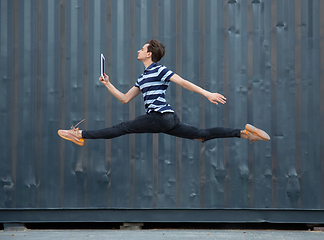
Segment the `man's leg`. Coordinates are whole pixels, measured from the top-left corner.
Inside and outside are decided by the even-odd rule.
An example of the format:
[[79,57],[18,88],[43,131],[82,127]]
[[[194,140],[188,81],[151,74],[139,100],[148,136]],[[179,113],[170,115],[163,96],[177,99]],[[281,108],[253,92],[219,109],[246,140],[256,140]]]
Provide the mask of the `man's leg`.
[[103,129],[97,130],[83,131],[78,128],[72,126],[71,130],[58,130],[58,135],[65,139],[73,142],[83,147],[85,139],[109,139],[132,133],[151,133],[162,132],[153,124],[156,119],[156,115],[152,114],[147,115],[143,115],[138,117],[131,121],[123,122],[111,127]]
[[219,127],[212,128],[206,129],[199,129],[193,126],[188,125],[181,122],[180,121],[176,114],[174,114],[174,123],[175,127],[167,131],[163,131],[164,133],[178,137],[197,140],[203,141],[207,141],[216,138],[229,138],[234,137],[247,139],[251,142],[262,140],[270,141],[270,136],[266,132],[251,125],[247,123],[244,130],[238,129]]
[[181,122],[176,114],[174,114],[175,121],[176,123],[174,128],[168,131],[165,131],[164,133],[178,137],[183,138],[198,140],[205,141],[210,140],[216,138],[223,138],[238,137],[238,139],[241,135],[241,130],[239,129],[227,128],[222,127],[218,127],[206,129],[199,129],[193,126],[188,125]]
[[126,134],[137,133],[153,133],[158,132],[158,130],[152,123],[154,122],[155,116],[150,114],[146,114],[148,115],[143,115],[135,118],[134,120],[122,122],[114,126],[107,128],[96,130],[86,130],[82,131],[82,138],[87,139],[109,139],[121,136]]
[[241,134],[241,130],[239,129],[227,128],[222,127],[218,127],[206,129],[199,129],[193,126],[187,125],[182,123],[180,126],[170,131],[166,132],[166,134],[172,135],[177,137],[191,139],[196,140],[207,141],[216,138],[228,138],[235,137],[240,138]]

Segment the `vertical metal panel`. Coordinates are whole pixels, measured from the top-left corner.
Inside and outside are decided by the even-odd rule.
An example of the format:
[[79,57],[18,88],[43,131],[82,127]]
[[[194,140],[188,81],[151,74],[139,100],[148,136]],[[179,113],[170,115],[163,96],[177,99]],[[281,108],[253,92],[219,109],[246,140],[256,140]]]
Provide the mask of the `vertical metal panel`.
[[[106,12],[104,11],[101,12],[103,16],[106,14],[106,18],[107,19],[103,18],[102,19],[106,20],[106,36],[103,32],[102,35],[102,42],[106,44],[104,48],[106,50],[106,54],[107,66],[108,72],[112,72],[112,59],[111,54],[107,54],[112,52],[111,51],[111,41],[112,43],[111,26],[112,23],[111,18],[112,10],[111,6],[111,2],[110,0],[106,1],[107,5]],[[111,182],[110,178],[111,166],[111,140],[107,140],[105,146],[105,160],[106,162],[108,182],[106,190],[106,194],[105,196],[107,200],[106,202],[106,206],[110,207],[111,205]],[[111,114],[112,110],[111,105],[111,98],[112,98],[110,94],[106,94],[106,101],[102,101],[100,102],[105,103],[106,107],[102,107],[102,109],[106,109],[105,117],[106,119],[106,126],[111,126]],[[101,9],[105,10],[104,8]]]
[[[205,88],[205,50],[206,49],[205,44],[205,33],[206,35],[205,28],[205,0],[200,0],[199,3],[199,86]],[[204,209],[206,200],[205,199],[205,184],[206,180],[205,169],[205,146],[202,142],[199,145],[199,207]],[[205,97],[201,96],[199,98],[199,121],[200,119],[199,128],[205,129]]]
[[[320,207],[320,197],[319,192],[311,188],[304,189],[313,181],[320,181],[320,162],[315,160],[320,158],[320,152],[315,149],[320,149],[320,143],[321,137],[317,127],[321,125],[319,112],[320,96],[320,81],[318,81],[320,72],[319,59],[319,28],[319,1],[310,1],[306,3],[302,2],[302,15],[301,20],[303,25],[307,23],[302,32],[301,38],[302,44],[301,52],[302,56],[301,82],[302,90],[302,104],[301,108],[302,114],[302,125],[307,124],[307,127],[302,129],[302,154],[303,176],[302,180],[303,186],[302,203],[303,207],[310,206],[311,202],[306,196],[312,195],[314,199],[313,203]],[[310,132],[314,133],[311,138],[309,134]],[[311,145],[309,141],[314,141]]]
[[[257,14],[260,9],[261,2],[255,1],[247,1],[247,25],[246,27],[248,36],[247,37],[247,54],[246,58],[247,64],[247,94],[247,122],[253,122],[255,114],[253,110],[255,89],[253,84],[254,76],[254,72],[257,72],[256,64],[258,60],[254,58],[259,56],[255,54],[254,47],[259,48],[261,44],[257,40],[260,28]],[[244,177],[242,182],[243,186],[242,190],[248,192],[249,199],[243,199],[243,204],[249,207],[253,206],[254,196],[254,184],[255,176],[256,172],[254,172],[254,150],[253,146],[249,145],[248,150],[248,157],[247,162],[240,164],[241,173]],[[243,183],[248,181],[248,186]],[[240,194],[244,194],[242,191]]]
[[[323,18],[320,13],[323,6],[323,0],[259,0],[190,0],[186,1],[158,0],[102,0],[98,1],[78,0],[43,1],[3,0],[0,4],[0,60],[1,87],[0,106],[1,125],[6,138],[0,139],[1,156],[0,169],[0,208],[90,208],[95,207],[118,208],[231,208],[322,209],[324,200],[318,184],[323,184],[323,80]],[[190,81],[211,91],[223,93],[227,98],[227,105],[215,106],[204,98],[171,83],[166,97],[183,122],[204,128],[219,126],[243,128],[246,123],[252,123],[270,133],[272,141],[250,144],[242,139],[218,139],[202,143],[159,134],[144,134],[125,136],[111,140],[87,141],[83,148],[59,138],[56,131],[60,128],[67,128],[86,117],[81,129],[98,129],[131,119],[144,113],[142,97],[138,97],[127,105],[121,105],[98,80],[100,53],[105,53],[110,81],[124,93],[132,86],[143,71],[143,65],[136,60],[136,51],[151,38],[158,38],[165,44],[167,52],[161,63]]]
[[[223,79],[223,85],[218,89],[223,90],[223,96],[224,94],[227,98],[229,94],[228,84],[229,86],[229,28],[229,13],[228,4],[229,4],[234,2],[228,2],[225,0],[223,2],[223,36],[221,35],[223,39],[223,45],[221,49],[224,49],[221,53],[223,56],[223,76],[219,79]],[[226,170],[226,175],[224,185],[224,207],[228,207],[231,205],[230,200],[231,195],[230,186],[230,171],[231,171],[229,159],[229,140],[224,138],[224,152],[222,157],[224,157],[224,163]],[[223,117],[222,115],[223,121],[221,124],[225,127],[229,127],[228,118],[229,105],[228,104],[224,106]]]
[[[41,182],[41,177],[42,173],[41,169],[42,163],[41,152],[42,154],[42,33],[43,35],[42,28],[42,1],[38,0],[37,3],[37,48],[36,71],[36,75],[37,79],[36,84],[37,84],[36,89],[36,120],[35,135],[36,133],[35,140],[35,157],[36,165],[35,163],[36,175],[36,186],[39,186]],[[40,202],[40,198],[41,192],[39,187],[37,187],[35,195],[36,205],[37,209],[41,206]]]
[[[0,50],[0,59],[1,63],[0,68],[0,74],[1,78],[0,84],[0,88],[6,90],[2,92],[0,99],[0,123],[4,128],[3,130],[5,134],[9,134],[8,127],[9,122],[8,120],[9,114],[7,114],[8,102],[8,97],[12,97],[8,93],[8,87],[6,83],[9,77],[6,69],[8,65],[9,65],[7,61],[8,55],[8,44],[7,31],[8,27],[7,12],[7,2],[0,2],[0,39],[1,43]],[[6,175],[7,165],[11,163],[10,161],[3,161],[0,163],[1,175]],[[10,134],[6,142],[5,139],[0,139],[0,144],[4,146],[8,149],[7,142],[11,140]],[[6,150],[0,154],[2,159],[8,159],[10,150]],[[6,192],[4,188],[7,185],[3,179],[4,187],[0,189],[0,194],[6,197]],[[4,199],[0,204],[1,208],[3,206]]]
[[[176,72],[182,76],[182,17],[183,13],[182,8],[182,0],[177,0],[176,3],[176,59]],[[178,138],[176,140],[176,156],[175,154],[176,160],[176,207],[181,207],[182,205],[182,149],[182,140]],[[176,105],[176,111],[181,121],[182,119],[182,111],[181,107],[182,103],[182,94],[181,87],[177,85],[176,88],[176,96],[177,100]]]
[[[65,115],[64,117],[65,109],[65,53],[65,43],[66,45],[65,32],[66,21],[65,14],[65,1],[60,0],[59,11],[59,31],[58,29],[59,35],[59,45],[60,43],[59,50],[59,94],[60,98],[59,107],[59,115],[60,127],[64,129],[65,123]],[[64,199],[65,195],[66,187],[69,184],[66,182],[65,175],[65,148],[64,141],[60,140],[60,185],[59,183],[60,189],[64,189],[64,191],[60,191],[60,201],[59,203],[61,207],[65,205]]]
[[[200,50],[199,41],[199,35],[194,33],[199,32],[199,1],[182,1],[182,40],[181,44],[182,52],[182,64],[182,72],[182,76],[186,79],[192,78],[192,82],[199,85],[199,48]],[[182,149],[181,164],[182,172],[187,174],[182,174],[181,201],[182,207],[184,203],[191,207],[199,207],[199,144],[195,144],[196,142],[189,140],[181,139]],[[199,108],[191,108],[192,105],[199,104],[199,96],[191,92],[180,89],[182,101],[181,105],[182,111],[182,121],[192,125],[199,126]]]
[[[206,12],[205,10],[206,18],[205,22],[206,24],[206,52],[209,53],[210,61],[206,57],[206,66],[208,64],[209,71],[206,70],[205,77],[206,81],[205,82],[207,89],[209,84],[211,90],[216,92],[223,88],[223,54],[223,38],[218,36],[223,36],[223,11],[215,11],[215,9],[223,9],[223,1],[206,1]],[[206,192],[208,193],[206,196],[206,207],[224,207],[228,202],[229,192],[226,190],[228,185],[225,184],[226,180],[227,169],[226,165],[228,161],[224,159],[224,141],[217,141],[215,142],[211,141],[205,143],[206,147],[205,146],[206,160],[205,158],[206,167],[210,180],[206,179]],[[217,111],[215,111],[215,106],[209,103],[205,105],[206,107],[206,119],[206,127],[210,127],[214,125],[219,126],[223,126],[223,112],[222,110],[223,106],[219,106]],[[206,17],[210,14],[210,20]],[[207,36],[210,31],[210,37]],[[209,26],[207,31],[208,24]]]
[[[135,27],[135,3],[134,1],[130,1],[129,7],[130,25],[129,24],[130,30],[130,36],[129,43],[130,47],[129,56],[129,88],[131,88],[134,84],[133,79],[132,79],[135,75],[135,62],[133,59],[134,54],[137,50],[135,44],[135,34],[136,36]],[[129,161],[129,205],[130,209],[135,207],[135,135],[133,134],[129,136],[129,150],[130,154]],[[135,101],[131,101],[129,104],[129,119],[134,119],[135,117]]]
[[[153,166],[152,170],[153,178],[153,201],[152,206],[155,208],[159,207],[158,206],[158,181],[159,173],[158,169],[159,165],[158,163],[159,159],[158,160],[159,140],[159,134],[154,133],[156,134],[153,134],[153,139],[152,143],[153,145]],[[157,0],[153,0],[152,13],[152,24],[153,38],[157,39],[158,37],[158,16],[159,18],[158,9],[158,2]]]
[[[296,122],[295,127],[295,131],[296,137],[295,141],[296,157],[296,172],[298,179],[300,183],[300,187],[302,188],[302,157],[302,153],[301,142],[302,140],[301,135],[301,131],[302,127],[301,120],[302,115],[301,114],[301,1],[299,0],[295,2],[295,58],[295,97],[295,118]],[[298,205],[299,209],[301,207],[302,199],[302,191],[300,199],[299,197]]]
[[272,180],[272,208],[278,208],[278,163],[277,140],[278,138],[277,135],[277,79],[277,36],[276,32],[277,26],[277,0],[271,0],[271,41],[271,65],[270,63],[271,69],[271,117],[272,115],[271,122],[271,158],[272,166],[271,170]]
[[[159,207],[169,208],[174,207],[177,202],[180,206],[181,195],[181,191],[179,195],[177,190],[181,188],[181,175],[177,169],[182,166],[178,164],[181,160],[181,153],[179,148],[181,143],[180,139],[177,139],[167,135],[159,134],[159,149],[165,149],[159,151],[159,173]],[[163,1],[159,0],[159,9],[160,13],[159,18],[159,38],[165,45],[168,53],[179,51],[181,52],[181,43],[179,37],[181,33],[180,25],[181,11],[177,6],[180,2],[171,0]],[[177,57],[171,54],[166,54],[160,62],[168,66],[174,66],[170,69],[175,70],[181,68],[176,63],[181,61]],[[175,109],[177,106],[177,102],[175,97],[179,89],[176,87],[167,90],[167,100]],[[175,34],[178,28],[179,34]],[[176,147],[173,146],[179,143]],[[177,44],[179,44],[179,48]]]
[[[324,21],[324,15],[320,13],[320,81],[320,118],[320,122],[323,123],[324,121],[324,24],[322,24]],[[321,208],[323,208],[324,206],[324,192],[323,188],[324,184],[324,161],[322,160],[321,161]],[[322,159],[324,159],[324,129],[323,124],[320,124],[320,137],[321,135],[320,142],[320,159]],[[320,12],[323,12],[324,8],[324,1],[320,1]]]
[[12,110],[11,108],[12,116],[12,141],[11,145],[12,153],[12,161],[11,172],[12,180],[14,184],[14,188],[12,192],[12,205],[16,208],[16,190],[18,185],[17,176],[17,159],[18,151],[17,147],[18,143],[17,144],[18,120],[18,80],[19,74],[18,69],[18,30],[19,32],[18,25],[18,2],[13,0],[13,9],[12,13],[13,19],[13,42],[12,40],[13,46],[13,62],[11,66],[12,72],[13,72],[12,77]]

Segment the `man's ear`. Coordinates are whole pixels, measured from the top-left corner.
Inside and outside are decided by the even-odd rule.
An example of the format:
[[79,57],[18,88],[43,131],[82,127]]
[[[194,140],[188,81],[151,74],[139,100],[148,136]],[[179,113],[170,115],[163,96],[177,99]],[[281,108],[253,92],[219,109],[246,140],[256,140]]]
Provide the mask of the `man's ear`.
[[152,57],[152,52],[147,52],[147,57]]

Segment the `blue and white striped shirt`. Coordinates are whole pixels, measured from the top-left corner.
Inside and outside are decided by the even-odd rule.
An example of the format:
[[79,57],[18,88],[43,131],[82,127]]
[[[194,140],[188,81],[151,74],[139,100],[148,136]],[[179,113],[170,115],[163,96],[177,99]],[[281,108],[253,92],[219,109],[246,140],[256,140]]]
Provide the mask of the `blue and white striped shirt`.
[[170,82],[170,78],[175,74],[163,65],[159,65],[154,62],[144,70],[144,72],[138,79],[135,84],[135,87],[138,87],[141,91],[143,95],[145,109],[147,113],[154,111],[162,113],[167,112],[174,112],[171,107],[166,101],[165,97],[165,93],[167,89]]

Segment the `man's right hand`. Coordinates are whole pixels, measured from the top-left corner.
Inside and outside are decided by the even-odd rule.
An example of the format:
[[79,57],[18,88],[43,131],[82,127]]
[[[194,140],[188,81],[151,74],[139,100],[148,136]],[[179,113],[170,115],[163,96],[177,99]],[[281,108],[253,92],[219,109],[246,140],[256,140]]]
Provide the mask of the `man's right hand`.
[[114,87],[113,84],[111,84],[109,80],[109,76],[107,76],[104,72],[104,78],[101,76],[100,75],[99,81],[104,84],[112,95],[117,98],[120,102],[124,104],[129,102],[141,92],[139,88],[134,86],[125,94],[124,94]]
[[105,85],[106,86],[109,82],[109,76],[104,73],[102,74],[104,74],[104,78],[101,76],[100,75],[99,81]]

